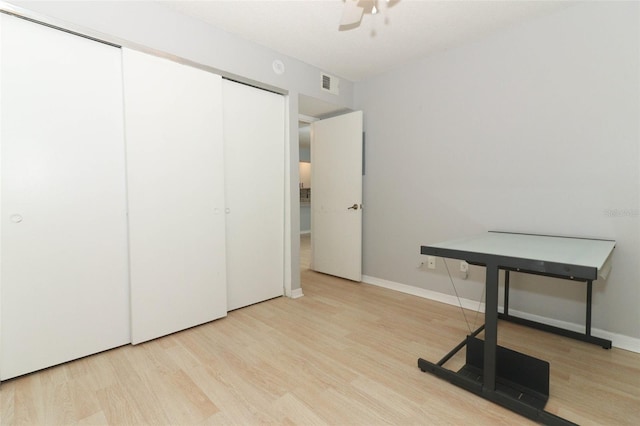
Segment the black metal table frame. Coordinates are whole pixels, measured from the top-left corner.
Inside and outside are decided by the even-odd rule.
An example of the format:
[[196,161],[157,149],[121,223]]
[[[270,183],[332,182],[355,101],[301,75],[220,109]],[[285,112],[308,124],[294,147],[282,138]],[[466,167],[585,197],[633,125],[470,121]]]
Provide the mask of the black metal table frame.
[[575,281],[586,282],[586,304],[585,327],[584,333],[577,332],[559,327],[553,326],[547,324],[525,319],[517,316],[511,315],[509,309],[510,271],[538,275],[551,276],[548,274],[543,274],[511,268],[501,268],[505,270],[504,281],[504,291],[503,312],[498,314],[499,319],[511,322],[578,340],[601,346],[605,349],[611,349],[612,345],[612,341],[610,340],[594,336],[591,333],[592,302],[593,286],[593,279],[586,280],[573,278],[569,278],[562,276],[553,276],[551,277]]
[[[499,391],[496,387],[496,367],[498,307],[499,270],[515,271],[588,282],[588,298],[590,303],[592,281],[597,279],[598,269],[593,267],[497,255],[429,246],[421,246],[421,254],[447,258],[464,260],[471,264],[486,266],[486,291],[485,324],[471,334],[474,336],[484,329],[484,341],[483,376],[480,383],[442,366],[467,343],[461,343],[436,364],[423,359],[418,359],[418,366],[422,371],[431,373],[473,393],[533,420],[552,425],[566,425],[574,423],[530,405],[512,396]],[[591,307],[588,303],[588,324],[590,329],[590,317]],[[507,319],[511,320],[518,317],[509,317],[507,308]]]

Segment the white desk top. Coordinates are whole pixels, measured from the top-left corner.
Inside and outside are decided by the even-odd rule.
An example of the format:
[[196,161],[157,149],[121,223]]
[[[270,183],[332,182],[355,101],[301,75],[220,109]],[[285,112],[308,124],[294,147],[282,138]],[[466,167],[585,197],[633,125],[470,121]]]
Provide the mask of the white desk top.
[[428,245],[431,247],[468,252],[536,260],[591,267],[601,271],[616,245],[615,241],[577,238],[496,232],[489,232],[484,234]]

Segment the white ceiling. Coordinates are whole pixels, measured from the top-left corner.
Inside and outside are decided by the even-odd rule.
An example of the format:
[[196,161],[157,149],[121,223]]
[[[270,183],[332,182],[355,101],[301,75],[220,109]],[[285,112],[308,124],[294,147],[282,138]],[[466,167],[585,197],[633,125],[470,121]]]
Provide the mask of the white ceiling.
[[385,0],[378,0],[380,12],[376,15],[365,15],[359,28],[340,32],[338,28],[344,4],[342,0],[203,0],[197,1],[161,1],[168,7],[211,24],[221,29],[317,67],[328,73],[353,81],[359,81],[424,57],[431,53],[469,42],[502,28],[548,13],[572,3],[567,1],[529,1],[525,0],[495,1],[462,1],[402,0],[387,10]]

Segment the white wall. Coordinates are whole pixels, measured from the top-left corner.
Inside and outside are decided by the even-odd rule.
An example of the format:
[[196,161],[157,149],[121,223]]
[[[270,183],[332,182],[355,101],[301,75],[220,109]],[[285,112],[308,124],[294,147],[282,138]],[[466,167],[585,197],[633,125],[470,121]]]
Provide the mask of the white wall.
[[[397,70],[356,84],[356,107],[365,111],[367,172],[364,181],[364,275],[446,294],[454,294],[442,262],[435,271],[416,268],[424,259],[419,254],[420,245],[491,230],[501,230],[609,238],[617,240],[610,280],[594,284],[593,327],[635,339],[640,338],[640,232],[639,173],[640,63],[639,4],[634,2],[584,3],[496,33],[474,43],[440,53]],[[584,324],[584,284],[514,274],[511,309],[572,323]],[[450,266],[461,297],[478,300],[483,290],[484,268],[472,268],[470,280],[462,281],[455,261]]]
[[[158,51],[214,69],[221,75],[275,90],[287,95],[289,148],[287,160],[291,172],[288,176],[290,205],[285,209],[290,216],[290,226],[287,230],[285,250],[291,251],[290,263],[285,266],[291,271],[286,280],[290,280],[292,289],[300,288],[299,255],[299,237],[300,221],[299,217],[298,156],[298,95],[302,94],[343,107],[351,108],[353,103],[353,84],[345,79],[341,80],[339,97],[320,90],[319,74],[322,70],[230,34],[199,21],[177,13],[155,2],[145,1],[92,1],[88,2],[72,1],[29,1],[9,0],[0,6],[19,8],[47,19],[53,18],[59,26],[85,33],[90,29],[91,35],[114,42]],[[277,58],[285,64],[285,73],[279,76],[273,72],[272,63]]]

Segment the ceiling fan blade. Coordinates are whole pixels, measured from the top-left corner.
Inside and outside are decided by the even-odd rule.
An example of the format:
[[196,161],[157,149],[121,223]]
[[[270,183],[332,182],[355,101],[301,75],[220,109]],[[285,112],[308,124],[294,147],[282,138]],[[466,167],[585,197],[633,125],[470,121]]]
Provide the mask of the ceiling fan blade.
[[357,3],[359,7],[363,8],[364,15],[365,14],[372,14],[373,12],[374,6],[377,6],[377,1],[375,0],[359,0]]
[[342,31],[351,29],[355,28],[359,26],[364,12],[364,8],[360,6],[358,0],[346,0],[343,10],[342,16],[340,21],[339,30]]

